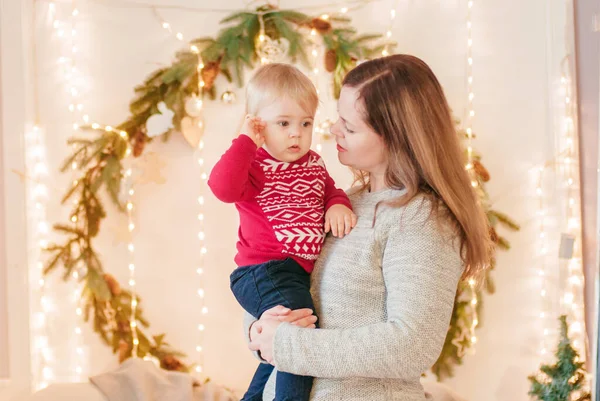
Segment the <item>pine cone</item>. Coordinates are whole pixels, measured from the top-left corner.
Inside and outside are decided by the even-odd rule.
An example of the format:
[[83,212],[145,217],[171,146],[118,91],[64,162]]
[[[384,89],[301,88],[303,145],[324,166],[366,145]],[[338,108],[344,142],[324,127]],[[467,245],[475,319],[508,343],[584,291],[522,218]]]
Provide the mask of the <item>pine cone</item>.
[[121,289],[120,285],[115,278],[111,275],[106,273],[105,275],[104,273],[104,279],[106,282],[112,295],[115,296],[119,295],[121,293]]
[[334,49],[330,49],[325,53],[324,62],[326,71],[331,72],[335,70],[337,63],[337,55],[335,50]]
[[490,227],[490,239],[496,244],[498,243],[499,239],[499,237],[494,227]]
[[320,18],[313,18],[310,25],[313,29],[317,30],[320,34],[325,34],[331,31],[332,27],[331,23],[327,21]]
[[134,157],[139,157],[142,153],[143,151],[148,138],[147,137],[145,133],[141,129],[137,129],[132,136],[132,148],[133,148],[132,152]]
[[118,332],[121,333],[129,333],[131,330],[130,323],[128,320],[122,321],[124,320],[119,320],[117,323]]
[[119,362],[120,364],[130,356],[130,347],[128,343],[123,340],[120,340],[118,348]]
[[204,91],[210,91],[214,84],[214,82],[218,75],[220,71],[220,58],[219,60],[212,62],[207,63],[201,71],[201,76],[204,83]]
[[476,173],[484,182],[488,182],[491,178],[489,173],[482,163],[477,160],[473,160],[473,166]]
[[161,365],[164,369],[172,371],[184,371],[186,370],[184,365],[178,359],[171,355],[167,355],[161,360]]

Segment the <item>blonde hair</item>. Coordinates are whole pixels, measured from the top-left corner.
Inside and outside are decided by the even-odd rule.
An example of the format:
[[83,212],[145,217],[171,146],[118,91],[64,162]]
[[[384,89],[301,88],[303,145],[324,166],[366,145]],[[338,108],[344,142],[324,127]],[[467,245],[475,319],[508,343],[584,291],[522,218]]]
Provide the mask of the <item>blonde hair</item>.
[[[424,61],[409,55],[393,55],[364,62],[349,72],[343,80],[343,85],[358,89],[363,104],[364,120],[384,141],[388,162],[385,178],[387,187],[407,190],[406,195],[394,202],[394,206],[407,205],[416,195],[423,194],[433,202],[432,212],[439,218],[443,217],[455,231],[460,241],[461,254],[465,267],[463,278],[478,276],[489,265],[492,247],[489,224],[464,165],[463,155],[449,107],[441,86],[434,74]],[[368,187],[369,173],[358,171],[356,175],[364,190]]]
[[261,66],[254,74],[248,83],[246,90],[246,114],[256,114],[263,107],[282,97],[287,97],[297,102],[302,108],[306,112],[313,116],[315,115],[318,104],[318,97],[315,87],[309,78],[298,69],[292,65],[280,63],[272,63]]

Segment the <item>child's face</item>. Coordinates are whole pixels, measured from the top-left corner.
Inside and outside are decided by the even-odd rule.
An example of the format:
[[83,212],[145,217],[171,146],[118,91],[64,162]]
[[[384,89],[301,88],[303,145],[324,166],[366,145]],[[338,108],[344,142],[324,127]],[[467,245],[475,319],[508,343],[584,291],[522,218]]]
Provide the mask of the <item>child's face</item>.
[[286,162],[293,162],[299,159],[307,153],[310,149],[312,138],[314,115],[307,112],[294,100],[286,97],[277,100],[265,107],[261,108],[257,114],[266,124],[266,126],[263,132],[265,139],[264,147],[270,155],[278,160]]

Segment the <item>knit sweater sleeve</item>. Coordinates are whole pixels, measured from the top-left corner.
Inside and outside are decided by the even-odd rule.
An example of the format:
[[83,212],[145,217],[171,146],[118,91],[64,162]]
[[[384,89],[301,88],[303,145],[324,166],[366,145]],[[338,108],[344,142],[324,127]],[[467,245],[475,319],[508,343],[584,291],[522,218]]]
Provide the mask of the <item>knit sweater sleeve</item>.
[[[457,287],[463,268],[458,249],[448,235],[444,235],[436,222],[427,218],[429,213],[421,213],[414,219],[403,219],[403,224],[395,223],[383,244],[385,248],[381,266],[387,292],[386,301],[387,321],[361,327],[344,329],[304,329],[286,324],[279,325],[274,340],[274,361],[278,370],[295,374],[327,378],[343,378],[356,377],[405,379],[418,377],[433,365],[441,351],[449,324]],[[349,283],[348,293],[352,293],[352,283]]]
[[263,181],[263,177],[255,176],[251,173],[251,166],[256,154],[256,146],[252,140],[247,135],[241,135],[233,140],[231,146],[222,156],[212,169],[207,183],[210,188],[217,199],[227,203],[232,203],[252,199],[261,192]]
[[343,190],[337,187],[333,179],[329,174],[327,170],[325,170],[326,177],[325,181],[324,196],[324,200],[325,212],[332,206],[338,204],[343,205],[347,207],[352,210],[352,206],[348,196]]

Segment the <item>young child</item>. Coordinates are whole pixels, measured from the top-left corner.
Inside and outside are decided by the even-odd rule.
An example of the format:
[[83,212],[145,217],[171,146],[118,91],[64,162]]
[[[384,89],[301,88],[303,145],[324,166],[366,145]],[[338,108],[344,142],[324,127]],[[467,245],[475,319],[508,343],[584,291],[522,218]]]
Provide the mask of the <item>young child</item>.
[[[243,308],[257,319],[267,310],[279,304],[291,309],[308,308],[315,310],[310,293],[310,276],[324,240],[325,235],[330,229],[334,236],[343,237],[356,225],[356,219],[346,193],[336,187],[319,155],[310,150],[314,118],[318,104],[317,92],[311,81],[295,67],[285,64],[268,64],[259,69],[248,84],[246,95],[247,114],[240,134],[213,168],[208,183],[215,196],[221,201],[235,204],[240,216],[239,237],[235,262],[239,267],[230,275],[231,290]],[[279,372],[276,379],[276,401],[290,400],[299,401],[309,399],[313,378]],[[273,369],[271,364],[260,364],[242,401],[261,401],[265,384]]]

